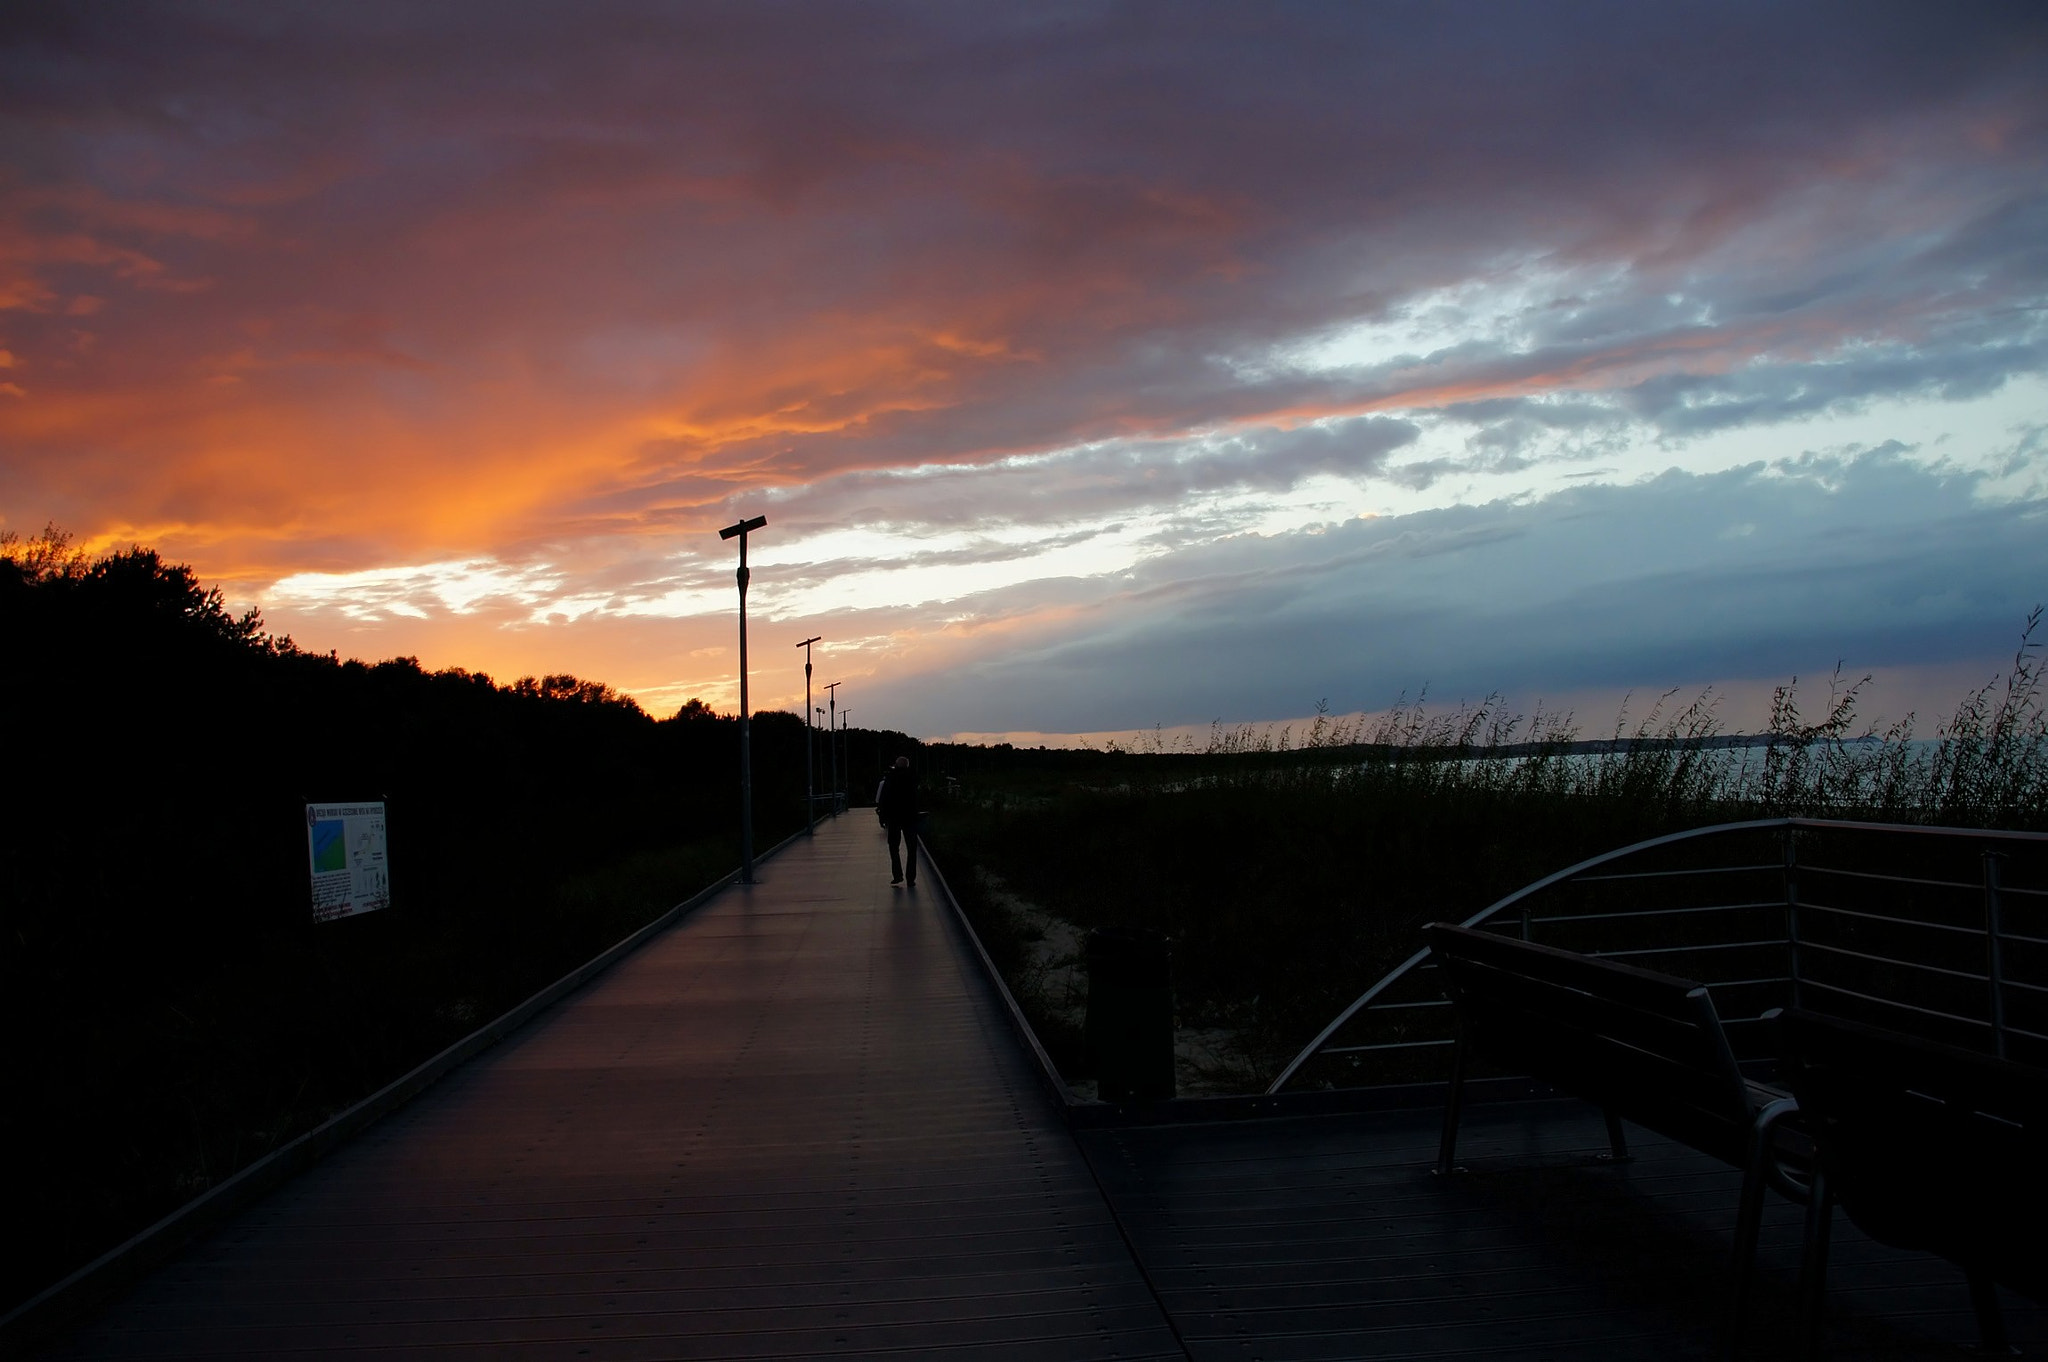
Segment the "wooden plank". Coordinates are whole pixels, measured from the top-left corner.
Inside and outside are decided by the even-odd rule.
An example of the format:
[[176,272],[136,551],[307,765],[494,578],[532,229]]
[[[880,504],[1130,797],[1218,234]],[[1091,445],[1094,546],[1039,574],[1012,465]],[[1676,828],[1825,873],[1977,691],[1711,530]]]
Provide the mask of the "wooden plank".
[[1683,999],[1699,985],[1690,980],[1614,960],[1599,959],[1536,942],[1439,922],[1423,927],[1423,934],[1437,952],[1439,968],[1467,962],[1514,975],[1540,968],[1543,977],[1583,992],[1618,999],[1648,1014],[1684,1018]]
[[[1248,1123],[1085,1132],[1081,1141],[1196,1358],[1558,1358],[1604,1362],[1711,1357],[1723,1300],[1739,1173],[1665,1138],[1631,1131],[1635,1161],[1613,1166],[1585,1157],[1605,1139],[1600,1117],[1575,1101],[1472,1107],[1465,1120],[1473,1173],[1446,1179],[1431,1174],[1437,1131],[1433,1112],[1372,1113]],[[1936,1258],[1884,1249],[1838,1220],[1830,1299],[1838,1356],[1938,1358],[1976,1337],[1964,1284]],[[1791,1330],[1802,1209],[1772,1199],[1766,1206],[1753,1342],[1758,1348]],[[2048,1340],[2048,1312],[2009,1296],[2012,1333],[2030,1351]]]
[[732,889],[561,1007],[184,1255],[50,1355],[64,1357],[528,1356],[786,1357],[945,1351],[994,1358],[1183,1356],[1079,1153],[1027,1068],[957,930],[928,891],[890,888],[875,828],[842,818],[762,867],[760,885]]

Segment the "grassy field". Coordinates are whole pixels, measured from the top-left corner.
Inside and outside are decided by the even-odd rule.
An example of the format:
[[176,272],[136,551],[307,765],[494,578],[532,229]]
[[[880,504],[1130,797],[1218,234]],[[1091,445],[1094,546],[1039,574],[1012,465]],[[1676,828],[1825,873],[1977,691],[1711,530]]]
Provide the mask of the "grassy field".
[[1085,929],[1112,925],[1156,928],[1172,938],[1184,1091],[1257,1091],[1338,1010],[1415,947],[1416,929],[1427,920],[1463,918],[1528,882],[1588,856],[1671,831],[1738,819],[1793,814],[1949,825],[2048,829],[2048,746],[2034,633],[2035,615],[2010,672],[1966,699],[1930,740],[1917,738],[1910,721],[1877,733],[1857,726],[1858,685],[1834,684],[1818,719],[1803,718],[1796,689],[1778,691],[1769,734],[1741,743],[1719,730],[1711,696],[1660,705],[1639,723],[1592,742],[1558,719],[1506,715],[1495,702],[1444,713],[1407,705],[1371,724],[1320,717],[1305,734],[1219,730],[1203,750],[1108,751],[1017,765],[963,763],[958,796],[935,817],[928,841],[1064,1075],[1089,1077],[1079,1026],[1085,995],[1078,954]]

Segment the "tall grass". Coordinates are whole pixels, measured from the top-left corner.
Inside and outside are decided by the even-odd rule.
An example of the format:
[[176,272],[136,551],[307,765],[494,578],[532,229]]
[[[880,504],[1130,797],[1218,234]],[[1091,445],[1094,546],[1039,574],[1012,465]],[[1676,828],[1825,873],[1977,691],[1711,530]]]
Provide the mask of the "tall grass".
[[[1967,697],[1929,739],[1917,736],[1913,716],[1879,728],[1859,718],[1867,681],[1833,676],[1813,718],[1796,681],[1776,689],[1764,734],[1728,734],[1715,693],[1669,694],[1591,739],[1567,715],[1511,713],[1496,696],[1448,710],[1405,701],[1378,716],[1333,717],[1323,708],[1303,730],[1214,727],[1205,746],[1154,737],[1074,766],[1056,797],[1047,797],[1041,772],[1021,799],[989,768],[968,782],[965,800],[936,821],[932,839],[985,933],[1017,931],[987,881],[1079,926],[1152,926],[1173,937],[1181,1025],[1234,1030],[1244,1087],[1265,1079],[1342,1005],[1413,948],[1415,928],[1431,918],[1462,918],[1533,879],[1596,853],[1687,827],[1766,816],[1801,815],[1889,822],[2048,829],[2048,714],[2044,716],[2038,609],[2029,616],[2010,671]],[[1063,1025],[1048,1006],[1039,1015],[1054,1032]]]
[[1607,801],[1648,799],[1667,809],[1744,816],[1806,815],[1967,826],[2048,827],[2048,727],[2037,607],[2028,617],[2010,669],[1965,698],[1930,740],[1919,737],[1914,714],[1879,728],[1858,715],[1870,677],[1831,676],[1819,719],[1806,718],[1797,679],[1774,689],[1767,728],[1760,734],[1729,734],[1719,716],[1721,697],[1710,688],[1688,699],[1667,691],[1632,725],[1625,708],[1608,735],[1590,740],[1570,715],[1508,713],[1498,693],[1446,712],[1404,698],[1379,716],[1332,717],[1324,704],[1298,738],[1292,727],[1213,726],[1205,747],[1153,736],[1126,749],[1137,754],[1212,757],[1192,776],[1186,768],[1155,772],[1154,789],[1299,781],[1324,782],[1335,793],[1356,785],[1391,785],[1421,795],[1452,790]]

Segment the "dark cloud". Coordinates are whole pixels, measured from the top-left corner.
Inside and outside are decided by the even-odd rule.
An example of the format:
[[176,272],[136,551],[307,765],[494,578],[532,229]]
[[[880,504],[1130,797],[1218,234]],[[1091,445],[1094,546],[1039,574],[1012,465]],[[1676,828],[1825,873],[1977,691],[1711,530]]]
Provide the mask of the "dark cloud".
[[1141,566],[1131,586],[1072,627],[1068,636],[990,655],[949,673],[896,685],[899,719],[931,732],[1140,728],[1305,712],[1324,697],[1340,710],[1381,708],[1426,686],[1445,699],[1509,689],[1525,696],[1627,688],[1650,691],[1717,677],[1780,677],[1840,658],[1859,669],[1978,658],[1995,667],[2031,606],[2048,598],[2048,520],[2038,505],[1980,500],[1981,478],[1927,469],[1889,450],[1704,476],[1672,473],[1638,486],[1578,488],[1535,503],[1462,507],[1267,539],[1238,538]]
[[1895,400],[1930,396],[1954,402],[1994,392],[2015,376],[2040,372],[2048,356],[2048,328],[2042,339],[1951,350],[1933,355],[1897,346],[1878,353],[1860,353],[1823,363],[1760,365],[1729,375],[1671,375],[1647,381],[1625,392],[1624,406],[1660,433],[1679,437],[1857,409],[1874,399]]
[[[1456,400],[1457,390],[1572,383],[1651,363],[1682,384],[1782,350],[1909,332],[1896,366],[1918,386],[1986,338],[1923,336],[1929,318],[2010,308],[2004,359],[2039,366],[2016,335],[2043,290],[2044,25],[2037,7],[1706,5],[1111,6],[1024,13],[917,5],[501,5],[486,21],[463,5],[75,6],[14,19],[0,40],[16,282],[46,300],[8,320],[21,383],[35,394],[234,377],[241,402],[311,403],[325,422],[367,409],[466,421],[507,381],[575,424],[631,398],[665,406],[699,433],[644,445],[635,486],[713,475],[798,482],[864,467],[1035,451],[1088,440],[1197,430],[1297,410]],[[1504,257],[1622,274],[1596,296],[1550,300],[1517,343],[1444,352],[1432,364],[1340,375],[1230,373],[1216,357],[1248,354],[1499,268]],[[89,352],[75,353],[62,302],[81,291],[112,299]],[[399,360],[441,376],[430,385],[338,367]],[[1762,398],[1714,405],[1719,421],[1798,408]],[[18,455],[55,473],[70,452],[46,439]],[[489,450],[459,439],[440,457],[488,469]]]

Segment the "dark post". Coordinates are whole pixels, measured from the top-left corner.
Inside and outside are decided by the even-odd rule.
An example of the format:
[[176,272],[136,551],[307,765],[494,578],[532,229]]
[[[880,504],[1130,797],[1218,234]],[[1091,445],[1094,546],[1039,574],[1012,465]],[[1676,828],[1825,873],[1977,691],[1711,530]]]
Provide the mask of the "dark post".
[[[816,718],[822,719],[826,717],[827,711],[822,707],[815,707],[812,712]],[[828,726],[828,752],[830,745],[830,730]],[[831,788],[828,785],[828,796]]]
[[739,563],[736,576],[739,596],[740,757],[741,765],[741,884],[753,884],[752,809],[751,767],[746,614],[746,599],[750,575],[747,563],[747,535],[765,526],[765,517],[755,517],[722,529],[719,533],[722,539],[739,538]]
[[1174,1029],[1170,945],[1163,933],[1144,928],[1110,927],[1091,930],[1085,940],[1088,984],[1085,1036],[1101,1099],[1108,1102],[1159,1101],[1175,1096]]
[[843,682],[833,682],[824,687],[828,692],[828,750],[830,754],[833,790],[835,801],[835,812],[844,812],[845,804],[839,769],[836,709],[836,690]]
[[815,792],[814,787],[814,764],[812,752],[811,684],[812,674],[811,645],[820,640],[822,636],[813,636],[796,645],[804,648],[806,652],[805,672],[806,682],[806,814],[807,834],[814,835]]
[[1796,838],[1797,828],[1788,820],[1783,833],[1783,877],[1786,907],[1786,924],[1791,1003],[1795,1008],[1803,1005],[1800,908]]
[[1990,995],[1990,1018],[1993,1030],[1994,1052],[2001,1060],[2007,1057],[2007,1034],[2005,1009],[2001,899],[2003,854],[1986,849],[1982,854],[1983,882],[1986,920],[1987,970]]

